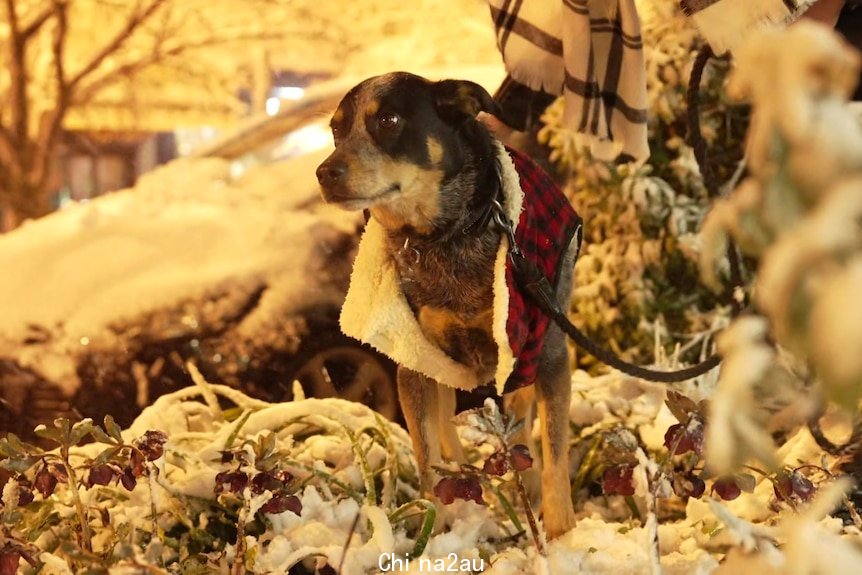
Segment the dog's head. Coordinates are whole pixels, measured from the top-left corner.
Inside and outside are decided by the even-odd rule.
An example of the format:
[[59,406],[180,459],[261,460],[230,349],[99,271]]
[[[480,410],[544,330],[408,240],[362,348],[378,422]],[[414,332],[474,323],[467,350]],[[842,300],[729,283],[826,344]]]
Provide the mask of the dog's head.
[[471,144],[465,140],[465,126],[477,125],[476,116],[480,111],[498,114],[498,108],[489,93],[473,82],[456,80],[433,82],[409,73],[397,72],[371,78],[360,83],[346,94],[332,117],[331,123],[336,149],[316,170],[324,199],[348,209],[368,209],[386,225],[397,227],[408,225],[418,229],[432,226],[440,209],[439,191],[443,183],[461,172]]

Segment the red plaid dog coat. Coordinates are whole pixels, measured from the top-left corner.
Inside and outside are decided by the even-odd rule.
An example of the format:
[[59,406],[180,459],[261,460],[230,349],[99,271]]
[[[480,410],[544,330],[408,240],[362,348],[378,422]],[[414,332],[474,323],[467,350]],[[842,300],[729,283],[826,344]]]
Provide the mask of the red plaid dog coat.
[[[580,242],[581,219],[557,185],[538,165],[525,155],[507,148],[519,177],[524,196],[523,207],[515,233],[516,242],[525,257],[543,272],[551,284],[556,287],[564,254],[577,233]],[[518,289],[513,273],[511,262],[507,261],[506,270],[506,281],[509,291],[509,308],[507,320],[507,334],[516,364],[505,384],[504,393],[535,383],[538,361],[544,346],[544,337],[549,325],[550,319]]]

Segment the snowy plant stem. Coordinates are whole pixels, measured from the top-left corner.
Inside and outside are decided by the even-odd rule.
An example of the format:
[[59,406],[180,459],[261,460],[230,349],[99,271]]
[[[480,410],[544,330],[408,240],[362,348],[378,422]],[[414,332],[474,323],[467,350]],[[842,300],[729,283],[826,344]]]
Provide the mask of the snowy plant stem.
[[[150,471],[147,482],[150,496],[150,505],[152,528],[152,539],[156,539],[162,544],[162,534],[159,529],[158,522],[158,518],[155,500],[155,491],[154,487],[158,477],[158,469],[154,464],[150,464]],[[160,552],[160,562],[164,568],[164,558]]]
[[244,502],[237,519],[237,537],[236,541],[234,562],[232,571],[232,575],[245,575],[246,571],[244,563],[245,549],[245,530],[244,528],[248,511],[248,505],[247,500],[244,496]]
[[67,483],[73,499],[81,528],[80,537],[80,544],[83,549],[88,552],[92,552],[91,535],[86,511],[80,497],[78,490],[78,479],[70,460],[69,446],[63,445],[61,448],[61,456],[67,471]]
[[489,486],[492,492],[495,494],[504,510],[515,528],[517,533],[522,533],[524,530],[516,511],[510,502],[500,490],[497,486],[490,482],[489,481]]
[[345,428],[346,434],[350,440],[355,454],[358,461],[365,485],[366,491],[365,499],[367,504],[373,506],[377,506],[377,496],[375,482],[375,478],[367,459],[366,454],[363,450],[358,438],[351,430]]
[[[514,473],[517,489],[523,503],[534,542],[539,553],[544,557],[545,551],[538,529],[535,517],[532,510],[529,497],[519,472],[515,470]],[[507,450],[507,460],[509,458]],[[511,468],[511,460],[510,465]]]

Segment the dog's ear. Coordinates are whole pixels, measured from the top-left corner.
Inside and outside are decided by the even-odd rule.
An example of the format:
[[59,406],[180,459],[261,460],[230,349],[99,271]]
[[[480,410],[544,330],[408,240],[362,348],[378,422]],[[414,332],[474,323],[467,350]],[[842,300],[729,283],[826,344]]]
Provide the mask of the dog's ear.
[[438,113],[444,120],[459,121],[469,118],[475,118],[478,113],[483,111],[498,117],[502,114],[501,109],[488,92],[477,83],[465,80],[443,80],[433,84],[434,101]]

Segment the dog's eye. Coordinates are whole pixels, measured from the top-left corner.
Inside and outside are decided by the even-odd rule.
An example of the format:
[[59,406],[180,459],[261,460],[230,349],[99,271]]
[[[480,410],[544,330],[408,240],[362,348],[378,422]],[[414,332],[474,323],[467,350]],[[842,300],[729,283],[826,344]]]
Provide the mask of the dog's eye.
[[382,129],[386,130],[391,129],[397,126],[400,120],[400,119],[396,114],[392,113],[383,113],[378,116],[378,126]]

